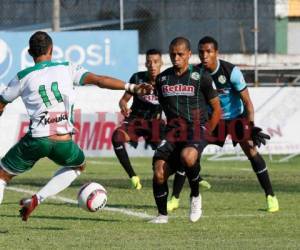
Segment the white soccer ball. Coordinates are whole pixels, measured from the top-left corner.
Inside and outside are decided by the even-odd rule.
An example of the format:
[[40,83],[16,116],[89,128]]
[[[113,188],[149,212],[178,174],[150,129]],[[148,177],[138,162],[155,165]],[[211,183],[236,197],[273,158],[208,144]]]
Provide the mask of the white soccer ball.
[[83,209],[90,212],[95,212],[104,208],[106,204],[107,200],[107,192],[103,186],[99,184],[94,182],[90,182],[83,185],[79,190],[77,200],[78,198],[78,206]]

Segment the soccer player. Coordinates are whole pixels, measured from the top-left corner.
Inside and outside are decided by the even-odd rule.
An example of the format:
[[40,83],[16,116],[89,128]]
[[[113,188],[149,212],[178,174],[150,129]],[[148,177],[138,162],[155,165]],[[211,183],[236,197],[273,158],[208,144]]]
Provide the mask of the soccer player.
[[[218,122],[221,116],[221,109],[217,92],[213,87],[212,80],[208,73],[195,66],[189,65],[189,59],[191,55],[190,43],[189,40],[183,37],[177,37],[169,44],[169,54],[173,67],[167,69],[158,76],[156,82],[156,88],[159,100],[167,119],[165,139],[160,144],[155,152],[153,159],[153,167],[154,171],[153,180],[153,192],[159,215],[149,222],[154,223],[168,223],[167,207],[168,187],[167,181],[169,176],[177,171],[182,171],[181,165],[183,166],[191,188],[190,199],[190,211],[189,218],[192,223],[198,221],[202,214],[202,205],[201,196],[199,192],[199,177],[200,167],[199,160],[202,152],[207,143],[205,139],[204,134],[214,129]],[[211,118],[208,122],[207,108],[209,104],[212,110]]]
[[[265,193],[268,212],[275,212],[279,210],[279,203],[273,191],[266,164],[263,158],[257,151],[256,146],[260,147],[262,143],[263,145],[270,137],[262,132],[262,129],[254,125],[254,108],[248,90],[247,85],[241,72],[238,67],[226,61],[218,59],[218,43],[214,38],[207,36],[201,39],[198,44],[198,48],[199,56],[201,61],[200,68],[208,70],[213,79],[218,91],[221,103],[223,113],[223,117],[218,126],[212,133],[217,140],[212,143],[223,147],[227,134],[231,135],[235,147],[238,143],[250,162],[260,184]],[[177,190],[181,190],[184,177],[175,174],[174,184]]]
[[72,123],[72,113],[74,101],[74,85],[86,85],[93,84],[99,87],[120,90],[126,89],[127,91],[134,92],[148,93],[153,88],[149,85],[145,84],[136,85],[122,82],[123,81],[106,76],[96,75],[77,65],[74,65],[68,62],[51,62],[53,46],[51,37],[45,32],[38,31],[31,36],[29,42],[29,53],[33,58],[35,65],[21,71],[11,80],[6,88],[0,95],[0,116],[6,105],[20,96],[24,103],[30,118],[30,122],[29,131],[17,144],[12,147],[0,161],[0,205],[3,199],[4,190],[7,183],[14,177],[31,169],[38,160],[43,157],[47,157],[62,167],[57,171],[49,182],[40,190],[30,198],[20,200],[21,207],[20,214],[23,221],[26,221],[35,208],[48,197],[56,194],[67,188],[80,174],[85,169],[85,157],[83,151],[72,140],[72,133],[75,131]]
[[[142,188],[139,176],[135,173],[130,161],[124,144],[129,142],[132,146],[136,148],[138,144],[138,138],[143,137],[148,145],[155,149],[159,141],[160,136],[157,134],[156,140],[152,135],[153,133],[160,133],[156,129],[156,125],[162,126],[161,114],[162,110],[158,102],[157,96],[155,93],[141,96],[127,92],[125,92],[119,102],[120,109],[125,118],[121,126],[115,130],[112,137],[112,141],[115,153],[120,163],[128,175],[130,179],[132,187],[138,190]],[[162,64],[161,52],[155,49],[151,49],[146,52],[146,62],[145,64],[147,71],[138,72],[132,75],[128,83],[137,84],[146,82],[152,84],[154,87],[156,78],[160,71]],[[127,105],[132,96],[133,100],[132,106],[129,109]]]

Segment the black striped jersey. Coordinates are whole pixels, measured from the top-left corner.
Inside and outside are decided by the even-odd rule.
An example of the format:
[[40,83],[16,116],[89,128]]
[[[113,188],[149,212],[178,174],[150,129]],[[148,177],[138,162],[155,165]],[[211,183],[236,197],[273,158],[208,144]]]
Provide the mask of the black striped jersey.
[[[133,102],[131,107],[132,113],[131,111],[129,119],[136,118],[142,118],[146,120],[151,119],[156,119],[161,117],[162,109],[158,101],[157,95],[155,90],[153,94],[152,94],[140,96],[136,94],[133,94]],[[130,77],[129,83],[138,84],[150,82],[149,81],[148,71],[143,71],[142,72],[138,72],[132,75],[131,79]]]
[[214,87],[212,79],[208,73],[198,67],[190,65],[187,71],[180,76],[176,75],[173,67],[167,69],[159,75],[156,80],[156,87],[159,101],[166,116],[169,126],[171,121],[171,120],[179,118],[184,119],[187,124],[193,125],[195,121],[200,122],[200,125],[204,125],[208,119],[208,102],[209,100],[219,95]]

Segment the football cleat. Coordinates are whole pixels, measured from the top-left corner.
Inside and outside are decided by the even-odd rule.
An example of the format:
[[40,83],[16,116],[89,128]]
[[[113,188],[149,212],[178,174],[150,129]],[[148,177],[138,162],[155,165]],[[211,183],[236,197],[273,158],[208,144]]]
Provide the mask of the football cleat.
[[270,212],[275,212],[279,211],[279,204],[277,199],[276,196],[274,196],[268,195],[267,198],[267,211]]
[[201,196],[199,193],[199,196],[195,197],[191,197],[190,206],[190,213],[189,217],[191,222],[197,222],[200,218],[202,214],[202,203]]
[[34,195],[30,198],[26,198],[21,200],[20,203],[21,209],[19,210],[20,214],[21,217],[23,221],[27,221],[30,215],[38,205],[38,199],[36,195]]
[[180,199],[175,197],[176,196],[172,196],[171,198],[167,203],[167,211],[170,212],[171,212],[179,207],[179,203]]
[[141,186],[140,178],[137,176],[132,176],[131,179],[131,184],[132,188],[139,190],[142,189],[142,184]]
[[201,180],[199,183],[199,187],[204,190],[205,188],[207,190],[211,189],[211,185],[208,181],[204,180]]
[[164,224],[168,223],[168,215],[164,215],[160,214],[158,216],[148,222],[148,223],[157,224]]

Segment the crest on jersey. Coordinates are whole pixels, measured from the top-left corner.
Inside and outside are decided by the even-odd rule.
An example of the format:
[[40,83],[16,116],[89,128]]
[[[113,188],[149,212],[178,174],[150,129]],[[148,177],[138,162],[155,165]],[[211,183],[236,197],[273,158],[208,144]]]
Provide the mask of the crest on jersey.
[[219,83],[224,84],[226,83],[226,77],[224,75],[220,75],[218,78]]
[[162,76],[161,79],[161,81],[166,81],[166,76]]
[[194,72],[191,74],[191,78],[195,80],[199,80],[200,78],[200,74],[198,72]]

